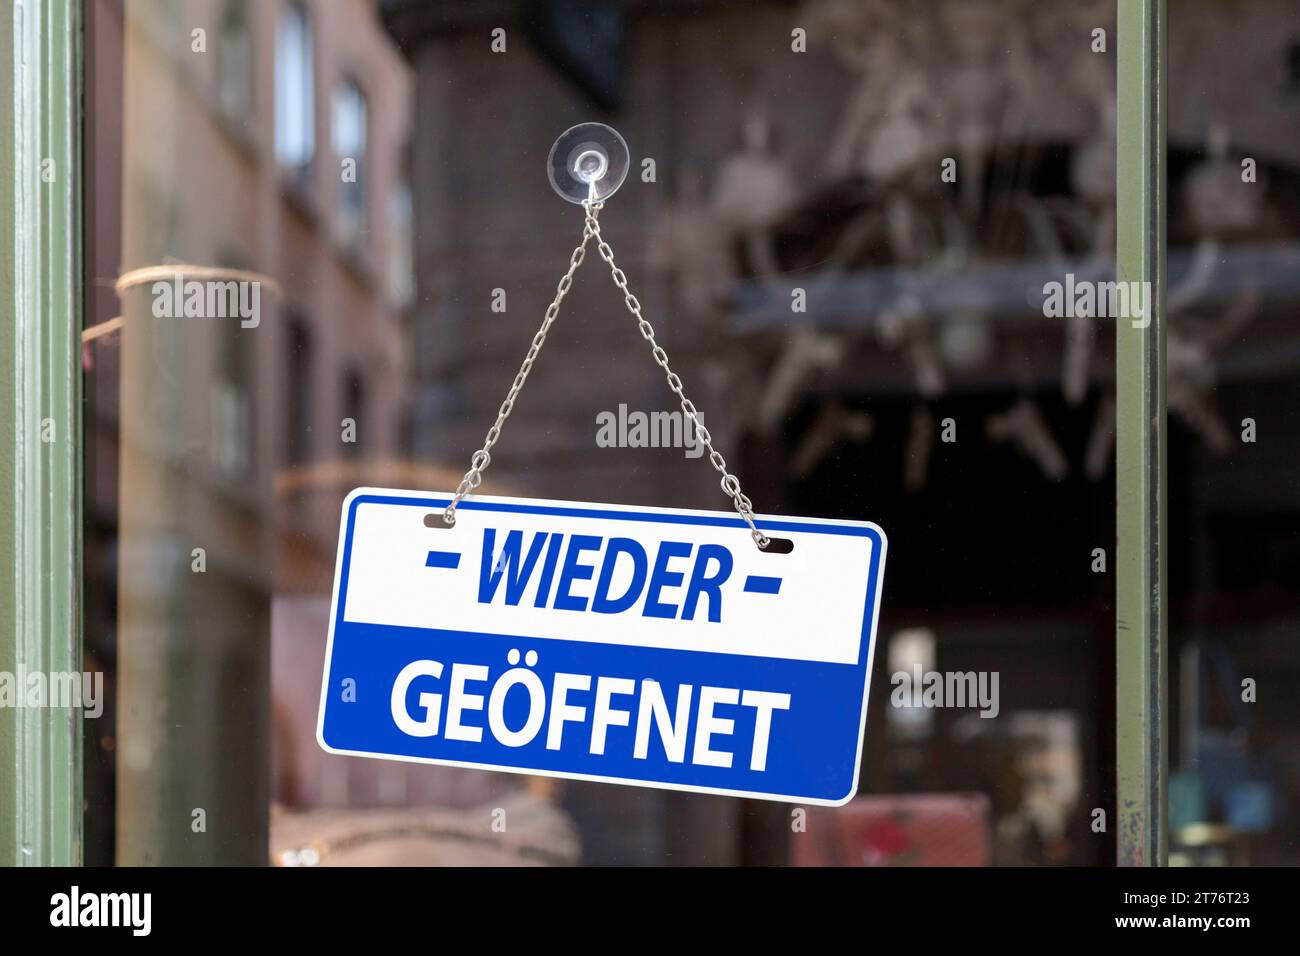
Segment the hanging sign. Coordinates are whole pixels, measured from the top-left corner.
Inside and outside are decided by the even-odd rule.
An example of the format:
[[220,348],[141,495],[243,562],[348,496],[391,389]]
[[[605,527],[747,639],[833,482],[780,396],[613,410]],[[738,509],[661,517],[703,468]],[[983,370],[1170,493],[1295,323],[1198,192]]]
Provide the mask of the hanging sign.
[[815,804],[842,805],[856,792],[886,545],[885,533],[868,522],[754,516],[757,527],[773,544],[760,550],[740,515],[729,513],[477,496],[460,501],[454,526],[442,521],[452,495],[358,488],[344,503],[318,729],[320,746],[333,753]]

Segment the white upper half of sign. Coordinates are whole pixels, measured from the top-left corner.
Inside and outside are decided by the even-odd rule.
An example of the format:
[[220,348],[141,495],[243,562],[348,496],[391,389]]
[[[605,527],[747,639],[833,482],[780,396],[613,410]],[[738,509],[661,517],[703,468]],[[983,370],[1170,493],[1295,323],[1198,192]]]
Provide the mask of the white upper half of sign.
[[[464,631],[847,664],[857,663],[866,619],[877,611],[866,604],[875,542],[869,535],[817,532],[818,527],[871,528],[884,546],[884,533],[870,523],[762,516],[757,519],[808,526],[809,531],[783,529],[772,534],[794,541],[791,554],[764,553],[755,546],[746,528],[609,517],[610,512],[735,519],[730,513],[478,496],[469,501],[570,509],[584,514],[551,515],[458,508],[454,527],[442,526],[440,502],[449,495],[357,488],[344,506],[342,534],[346,534],[351,501],[365,495],[429,500],[429,506],[363,501],[357,507],[348,567],[345,620],[349,622]],[[637,556],[608,549],[611,538],[633,539],[645,553],[643,583],[634,604],[619,613],[594,613],[590,608],[607,560],[611,563],[603,594],[620,598],[630,593]],[[574,535],[599,537],[601,545],[575,553],[564,592],[587,610],[554,607]],[[486,564],[489,574],[496,568],[500,577],[487,602],[480,587],[487,530],[492,529],[493,553]],[[426,565],[429,552],[460,556],[455,567]],[[662,542],[681,543],[663,561],[657,587],[652,587]],[[645,607],[651,598],[658,608],[677,608],[673,617],[649,616]],[[733,566],[722,581],[718,545],[728,552]],[[549,580],[545,570],[548,548],[557,550]],[[526,577],[524,560],[534,546],[538,553]],[[512,579],[516,603],[508,604],[504,595]],[[425,515],[437,513],[436,527],[425,527]],[[516,532],[513,549],[507,548],[510,532]],[[779,590],[771,594],[772,579],[779,579]]]

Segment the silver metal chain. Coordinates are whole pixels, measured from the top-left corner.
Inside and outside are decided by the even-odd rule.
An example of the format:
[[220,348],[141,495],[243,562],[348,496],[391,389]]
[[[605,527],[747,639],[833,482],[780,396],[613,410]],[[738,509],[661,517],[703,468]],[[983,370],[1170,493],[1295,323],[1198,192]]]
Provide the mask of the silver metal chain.
[[558,284],[556,296],[550,306],[492,426],[487,433],[483,447],[472,455],[470,470],[464,476],[442,517],[449,526],[455,522],[455,510],[460,501],[480,485],[482,473],[491,462],[490,450],[495,444],[545,340],[548,331],[558,315],[559,308],[572,283],[572,277],[583,260],[588,242],[595,237],[599,254],[610,265],[612,279],[624,296],[625,304],[636,320],[641,334],[650,345],[655,362],[664,370],[668,386],[678,398],[683,412],[695,427],[698,438],[707,448],[711,464],[722,476],[720,486],[748,527],[752,538],[760,549],[765,549],[771,541],[756,527],[751,500],[742,492],[738,479],[728,469],[725,459],[713,446],[711,434],[700,419],[694,404],[685,396],[681,378],[671,370],[666,352],[657,342],[653,326],[642,314],[639,300],[628,290],[626,274],[615,264],[613,250],[601,234],[597,218],[604,203],[588,201],[582,204],[585,211],[585,220],[582,240],[571,255],[569,268]]
[[569,268],[558,283],[556,295],[547,310],[542,323],[498,412],[497,418],[488,431],[483,446],[472,456],[470,469],[465,473],[443,515],[444,523],[454,525],[456,508],[460,501],[480,485],[482,472],[491,464],[491,450],[500,436],[502,427],[512,411],[516,400],[544,343],[548,332],[558,315],[560,306],[571,286],[573,276],[584,258],[587,244],[595,233],[590,226],[594,219],[589,213],[582,239],[571,255]]

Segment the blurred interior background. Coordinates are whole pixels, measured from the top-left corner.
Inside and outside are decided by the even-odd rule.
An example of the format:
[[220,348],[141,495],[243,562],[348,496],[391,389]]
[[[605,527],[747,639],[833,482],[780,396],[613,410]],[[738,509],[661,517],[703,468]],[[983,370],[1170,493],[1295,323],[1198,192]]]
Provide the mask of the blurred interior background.
[[[1114,832],[1096,832],[1093,808],[1114,808],[1114,576],[1095,561],[1115,548],[1114,329],[1107,319],[1045,317],[1044,282],[1114,278],[1115,106],[1114,0],[804,0],[442,0],[86,0],[85,637],[89,668],[105,671],[111,708],[87,727],[87,863],[1113,864]],[[606,236],[711,431],[759,511],[874,520],[891,540],[859,798],[838,811],[776,804],[325,755],[314,738],[341,500],[356,485],[452,490],[491,421],[581,233],[581,214],[546,185],[545,156],[560,131],[589,119],[617,127],[633,151],[632,174],[601,217]],[[1170,3],[1168,461],[1171,666],[1171,862],[1300,863],[1300,725],[1293,698],[1300,675],[1300,324],[1300,10],[1286,0]],[[483,492],[723,510],[708,462],[675,449],[598,447],[597,414],[676,406],[599,261],[582,269],[495,455]],[[259,321],[154,317],[151,283],[186,272],[260,282]],[[890,706],[893,672],[998,671],[1001,714]],[[489,825],[500,807],[512,822],[503,834]]]

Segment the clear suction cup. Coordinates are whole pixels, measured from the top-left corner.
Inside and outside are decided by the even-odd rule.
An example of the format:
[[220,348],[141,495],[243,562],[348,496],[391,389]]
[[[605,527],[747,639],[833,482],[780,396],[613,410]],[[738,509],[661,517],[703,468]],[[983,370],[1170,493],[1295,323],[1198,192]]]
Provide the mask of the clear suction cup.
[[555,142],[548,157],[548,177],[555,191],[566,200],[575,203],[604,201],[622,185],[630,165],[630,154],[626,143],[618,132],[606,125],[598,123],[583,123],[566,130]]

